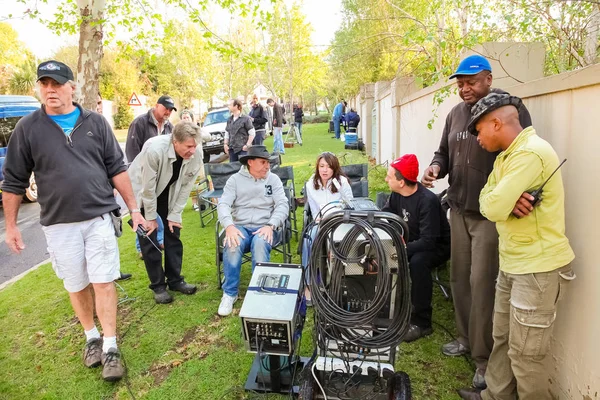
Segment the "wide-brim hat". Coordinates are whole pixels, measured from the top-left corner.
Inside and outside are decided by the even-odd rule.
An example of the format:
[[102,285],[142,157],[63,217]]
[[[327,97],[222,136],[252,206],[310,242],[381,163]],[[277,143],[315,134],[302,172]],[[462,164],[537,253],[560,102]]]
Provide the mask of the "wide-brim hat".
[[270,154],[265,146],[261,145],[251,146],[248,151],[247,154],[239,157],[239,160],[242,164],[247,165],[247,161],[251,159],[260,158],[264,159],[269,160]]
[[472,115],[467,128],[468,132],[476,136],[479,134],[476,128],[477,122],[485,115],[495,110],[505,106],[512,105],[519,110],[522,105],[522,100],[518,97],[510,95],[506,93],[496,93],[492,92],[478,101],[471,109],[471,113]]

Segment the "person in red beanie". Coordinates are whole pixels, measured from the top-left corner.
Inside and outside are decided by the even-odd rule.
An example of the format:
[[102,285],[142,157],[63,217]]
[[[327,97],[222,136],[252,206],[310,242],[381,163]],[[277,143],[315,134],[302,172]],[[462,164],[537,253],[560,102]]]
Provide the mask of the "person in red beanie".
[[417,158],[414,154],[406,154],[391,163],[385,180],[392,192],[386,204],[382,210],[396,214],[408,224],[409,236],[407,247],[411,279],[411,300],[413,307],[409,329],[402,341],[411,342],[432,333],[432,295],[433,285],[430,271],[450,258],[450,228],[446,216],[436,195],[421,184],[417,182],[419,173],[419,164]]

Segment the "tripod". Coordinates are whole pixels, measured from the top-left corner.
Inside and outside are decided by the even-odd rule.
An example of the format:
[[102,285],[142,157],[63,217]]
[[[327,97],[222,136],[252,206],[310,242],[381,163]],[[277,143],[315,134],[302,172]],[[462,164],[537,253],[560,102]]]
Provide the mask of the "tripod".
[[296,143],[302,146],[302,139],[300,134],[296,125],[296,123],[290,123],[290,128],[287,134],[287,135],[286,139],[284,143],[289,143],[296,144]]

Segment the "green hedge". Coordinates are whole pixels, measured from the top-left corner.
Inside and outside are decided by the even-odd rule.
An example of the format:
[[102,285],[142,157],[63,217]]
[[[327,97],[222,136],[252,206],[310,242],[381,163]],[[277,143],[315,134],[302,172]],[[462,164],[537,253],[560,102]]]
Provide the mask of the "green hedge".
[[328,123],[331,119],[331,114],[321,114],[321,113],[317,115],[305,115],[304,118],[304,123],[310,124],[311,123]]

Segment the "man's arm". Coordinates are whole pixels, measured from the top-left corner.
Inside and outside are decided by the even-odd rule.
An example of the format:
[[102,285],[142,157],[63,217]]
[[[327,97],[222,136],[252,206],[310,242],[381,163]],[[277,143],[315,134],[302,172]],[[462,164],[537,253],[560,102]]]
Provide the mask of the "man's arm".
[[277,227],[283,226],[284,222],[287,218],[289,213],[289,203],[284,190],[281,180],[277,176],[277,179],[272,179],[273,192],[273,196],[275,203],[274,211],[268,223],[269,225],[273,225]]
[[[196,179],[199,174],[201,169],[202,163],[201,159],[198,158],[198,164],[193,166],[192,168],[197,168],[196,172],[192,169],[194,173],[193,177],[186,177],[182,174],[180,174],[180,179],[186,179],[186,181],[182,184],[179,192],[171,211],[167,217],[168,221],[177,222],[175,223],[182,224],[182,213],[186,205],[191,191]],[[198,151],[201,151],[201,148],[196,150],[196,154],[199,154]]]
[[232,175],[227,181],[223,191],[223,195],[221,197],[218,202],[217,209],[218,217],[219,221],[225,230],[234,223],[231,211],[236,198],[235,180],[235,175]]
[[5,241],[9,249],[13,252],[19,254],[25,247],[24,243],[23,243],[20,231],[17,226],[17,218],[19,209],[22,199],[22,195],[18,195],[8,192],[2,192],[2,198],[5,220],[6,234]]
[[539,156],[530,152],[519,152],[510,156],[503,164],[500,178],[497,182],[495,177],[496,171],[492,171],[485,186],[482,190],[479,197],[480,205],[480,210],[483,216],[493,222],[506,221],[512,213],[516,203],[521,197],[523,193],[532,189],[536,181],[542,176],[543,168],[543,162]]
[[143,137],[144,133],[138,127],[138,120],[134,118],[134,121],[129,125],[128,131],[125,150],[127,158],[128,163],[131,163],[140,152],[142,148],[143,142]]
[[133,222],[133,230],[136,231],[139,224],[145,227],[145,220],[139,211],[137,211],[138,207],[134,196],[130,179],[126,171],[124,171],[112,177],[112,181],[113,185],[119,193],[123,199],[127,206],[130,211],[131,218]]
[[158,178],[159,160],[160,156],[149,147],[140,157],[142,176],[142,194],[141,192],[142,203],[144,207],[145,218],[148,220],[155,220],[158,218],[157,209],[157,198],[156,187]]
[[430,165],[438,165],[440,168],[437,179],[441,179],[445,177],[449,171],[449,146],[448,139],[450,131],[451,124],[450,113],[446,119],[445,125],[443,130],[438,149],[434,154],[434,157]]

